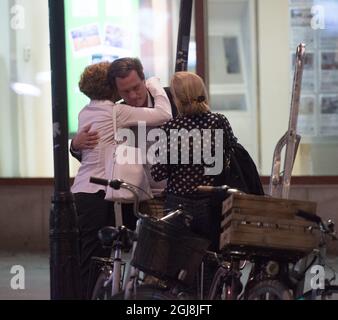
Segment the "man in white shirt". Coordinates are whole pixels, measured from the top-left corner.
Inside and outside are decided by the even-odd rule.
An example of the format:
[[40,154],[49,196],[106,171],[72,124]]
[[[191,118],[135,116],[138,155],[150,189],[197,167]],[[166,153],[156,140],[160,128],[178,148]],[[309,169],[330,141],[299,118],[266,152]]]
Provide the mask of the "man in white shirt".
[[[143,71],[143,67],[139,59],[127,57],[115,60],[111,65],[108,74],[108,81],[113,88],[114,86],[125,104],[132,106],[153,108],[154,104],[154,100],[147,88],[145,84],[145,76]],[[90,126],[87,126],[77,133],[72,141],[70,150],[72,155],[81,162],[81,150],[88,149],[93,149],[97,144],[100,138],[96,131],[90,131]],[[165,182],[155,182],[151,176],[150,171],[151,165],[148,165],[146,172],[150,182],[154,194],[165,187]],[[173,101],[169,88],[164,88],[169,99],[171,106],[172,115],[174,118],[177,114],[177,109]],[[123,223],[129,227],[133,227],[136,220],[128,214],[125,214]],[[138,132],[137,127],[130,127],[133,129],[135,136],[135,141],[138,142]],[[147,142],[147,152],[151,144],[151,142]],[[147,126],[147,132],[151,130],[151,126]],[[128,207],[128,205],[123,207]]]
[[[111,64],[108,74],[108,80],[111,86],[116,88],[120,96],[125,104],[137,107],[146,107],[153,108],[154,99],[149,93],[145,84],[145,78],[141,62],[136,58],[123,58],[116,60]],[[76,134],[72,141],[70,150],[72,155],[81,162],[81,150],[94,148],[97,144],[100,138],[96,131],[90,131],[90,126],[88,126]],[[171,106],[172,115],[174,118],[177,114],[177,109],[173,101],[169,88],[164,88],[169,99]],[[162,184],[161,185],[155,182],[149,173],[150,182],[153,189],[161,188]],[[135,135],[137,135],[137,130],[134,130]],[[147,145],[147,149],[151,146]],[[135,140],[138,141],[137,136]]]
[[[100,256],[99,249],[100,244],[97,238],[97,231],[105,226],[100,221],[106,220],[113,221],[114,213],[110,204],[104,200],[104,195],[101,193],[90,196],[81,193],[75,194],[79,219],[79,229],[83,231],[81,236],[82,260],[82,267],[87,275],[91,258],[94,254]],[[154,108],[154,100],[146,86],[145,79],[141,62],[137,59],[131,58],[123,58],[114,61],[110,66],[108,73],[108,82],[113,89],[117,89],[118,93],[125,103],[131,106],[147,108]],[[82,150],[90,149],[94,149],[97,145],[100,139],[96,131],[91,131],[91,126],[89,125],[78,132],[72,141],[71,146],[71,154],[81,162],[82,154]],[[125,112],[121,112],[117,118],[117,126],[128,127],[131,123],[135,123],[135,112],[126,106],[126,108],[119,108]],[[132,205],[122,204],[123,218],[123,224],[131,229],[135,229],[136,223],[136,219],[133,214]],[[152,189],[163,188],[164,184],[160,185],[152,180],[149,169],[149,175]],[[173,103],[168,89],[166,92],[171,103],[173,115],[176,115],[176,108]],[[88,292],[84,295],[90,298],[92,283],[89,283]],[[154,122],[154,117],[151,113],[152,109],[149,109],[149,121]],[[106,211],[107,219],[102,219],[102,214]],[[94,210],[97,207],[101,207],[101,212]]]

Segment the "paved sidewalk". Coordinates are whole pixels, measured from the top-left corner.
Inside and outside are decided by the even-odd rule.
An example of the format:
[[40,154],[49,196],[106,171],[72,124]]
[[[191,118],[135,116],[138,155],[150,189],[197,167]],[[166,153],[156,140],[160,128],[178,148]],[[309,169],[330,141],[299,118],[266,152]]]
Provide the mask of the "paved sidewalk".
[[[0,300],[50,300],[50,287],[49,264],[49,253],[30,253],[12,253],[0,252]],[[15,266],[23,266],[25,274],[24,289],[11,289],[11,281],[14,286],[18,284],[18,270],[11,270]],[[338,271],[338,257],[332,257],[327,260],[329,265],[337,271]],[[306,289],[310,289],[311,278],[312,276],[309,271],[306,276],[305,287]],[[242,283],[247,281],[250,264],[243,271]],[[333,275],[332,270],[326,269],[326,276],[330,279]],[[338,300],[338,293],[332,296],[332,300]],[[338,286],[338,274],[335,282]]]
[[[18,253],[14,254],[10,253],[0,252],[0,300],[50,300],[50,288],[49,265],[49,258],[48,253],[34,254]],[[24,289],[11,289],[11,283],[17,286],[21,283],[18,278],[21,269],[12,266],[22,266],[24,271],[25,276],[23,281]]]

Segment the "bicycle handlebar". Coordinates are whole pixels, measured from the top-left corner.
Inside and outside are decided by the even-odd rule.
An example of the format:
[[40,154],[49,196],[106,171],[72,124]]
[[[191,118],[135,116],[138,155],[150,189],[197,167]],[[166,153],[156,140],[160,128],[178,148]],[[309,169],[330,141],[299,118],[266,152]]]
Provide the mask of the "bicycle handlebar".
[[110,180],[99,178],[94,177],[90,177],[89,182],[100,185],[107,186],[108,186],[116,190],[123,188],[128,190],[132,193],[134,200],[134,204],[133,208],[134,214],[137,218],[144,218],[149,216],[145,215],[144,215],[139,212],[139,198],[135,190],[135,186],[122,180],[117,179],[115,180]]
[[337,240],[337,238],[335,230],[335,225],[333,221],[329,219],[327,223],[324,223],[320,216],[317,215],[312,213],[307,212],[302,210],[298,210],[297,214],[295,215],[303,218],[311,222],[313,222],[317,224],[322,232],[331,236],[333,240]]
[[125,182],[121,180],[108,180],[94,177],[90,177],[90,180],[88,180],[92,183],[105,186],[109,186],[116,190],[120,189],[121,185]]
[[301,210],[298,210],[297,214],[296,212],[296,215],[305,219],[311,222],[313,222],[319,225],[323,224],[323,222],[321,218],[318,215]]
[[[123,188],[128,190],[133,193],[134,203],[134,215],[138,218],[145,218],[149,216],[142,214],[138,211],[139,205],[139,200],[138,195],[135,190],[135,186],[129,183],[119,179],[113,180],[101,179],[103,178],[90,177],[90,183],[98,184],[99,185],[108,186],[116,190]],[[178,216],[182,214],[184,214],[184,210],[180,205],[179,208],[169,213],[169,214],[159,220],[166,221],[170,221]]]

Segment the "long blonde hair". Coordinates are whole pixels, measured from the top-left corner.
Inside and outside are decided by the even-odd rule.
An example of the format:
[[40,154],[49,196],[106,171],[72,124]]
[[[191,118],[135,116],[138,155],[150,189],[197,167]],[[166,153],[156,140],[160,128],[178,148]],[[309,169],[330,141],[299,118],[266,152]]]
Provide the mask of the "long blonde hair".
[[191,115],[209,112],[210,110],[208,103],[208,99],[207,92],[205,85],[202,79],[197,75],[191,72],[181,71],[175,73],[171,79],[170,88],[172,94],[179,113],[181,115]]

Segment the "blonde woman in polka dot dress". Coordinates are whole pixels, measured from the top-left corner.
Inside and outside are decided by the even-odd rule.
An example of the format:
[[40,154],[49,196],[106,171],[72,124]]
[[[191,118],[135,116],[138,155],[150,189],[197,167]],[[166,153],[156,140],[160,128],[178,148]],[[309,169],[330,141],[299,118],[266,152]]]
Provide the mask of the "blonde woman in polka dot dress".
[[225,167],[229,165],[230,154],[227,145],[237,141],[233,134],[230,124],[224,115],[212,113],[209,106],[206,88],[203,81],[198,75],[188,72],[176,72],[171,80],[170,89],[177,107],[179,115],[166,123],[161,127],[162,131],[158,144],[159,150],[156,164],[152,166],[151,174],[155,181],[160,181],[167,179],[166,194],[167,192],[166,209],[175,209],[180,203],[193,217],[191,228],[194,232],[211,240],[210,250],[218,251],[218,245],[220,222],[220,202],[215,201],[207,195],[201,195],[196,192],[196,187],[200,185],[217,185],[217,178]]

